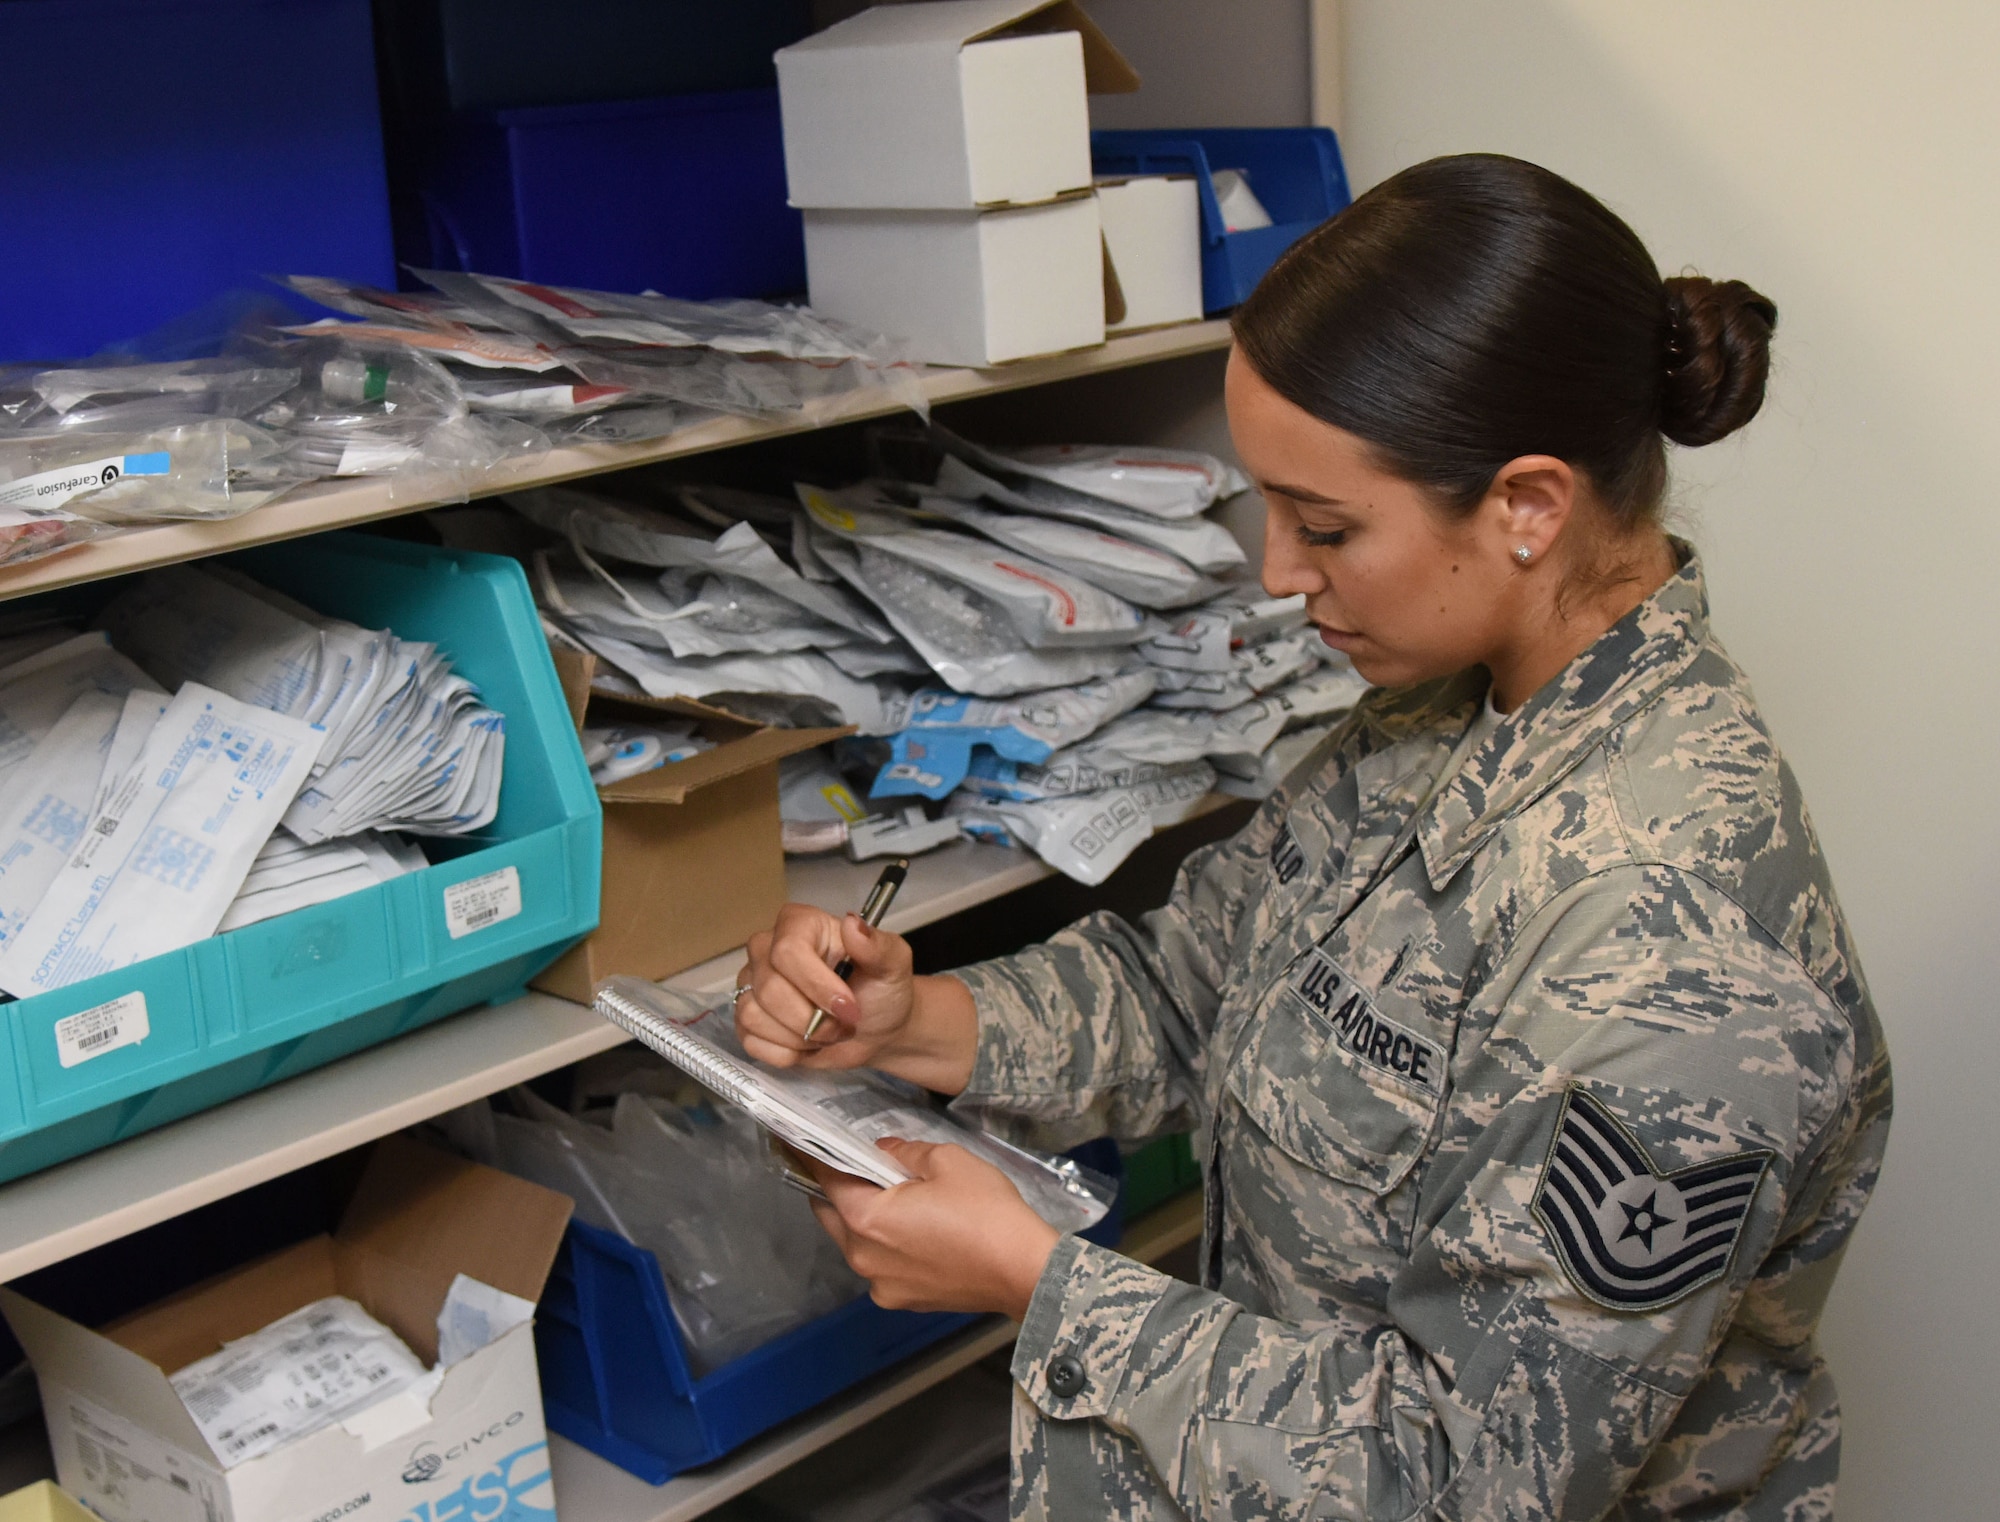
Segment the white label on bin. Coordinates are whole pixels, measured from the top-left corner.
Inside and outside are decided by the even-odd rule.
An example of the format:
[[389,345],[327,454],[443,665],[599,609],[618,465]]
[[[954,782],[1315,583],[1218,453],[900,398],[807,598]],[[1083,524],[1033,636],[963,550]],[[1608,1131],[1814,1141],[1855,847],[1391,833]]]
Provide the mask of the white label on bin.
[[444,889],[444,906],[449,935],[454,940],[517,916],[523,911],[518,869],[508,866],[497,871],[451,885]]
[[134,992],[58,1020],[53,1027],[60,1064],[65,1070],[120,1048],[141,1042],[151,1033],[144,993]]

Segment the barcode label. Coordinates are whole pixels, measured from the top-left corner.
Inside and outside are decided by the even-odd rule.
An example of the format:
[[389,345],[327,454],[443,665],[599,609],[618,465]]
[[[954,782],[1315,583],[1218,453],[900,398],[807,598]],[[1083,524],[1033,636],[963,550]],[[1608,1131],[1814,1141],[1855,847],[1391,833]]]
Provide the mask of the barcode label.
[[151,1033],[144,993],[134,992],[58,1020],[53,1027],[60,1065],[66,1069],[114,1050],[141,1042]]
[[442,892],[449,936],[454,940],[520,915],[523,907],[518,870],[509,866],[500,870],[448,886]]

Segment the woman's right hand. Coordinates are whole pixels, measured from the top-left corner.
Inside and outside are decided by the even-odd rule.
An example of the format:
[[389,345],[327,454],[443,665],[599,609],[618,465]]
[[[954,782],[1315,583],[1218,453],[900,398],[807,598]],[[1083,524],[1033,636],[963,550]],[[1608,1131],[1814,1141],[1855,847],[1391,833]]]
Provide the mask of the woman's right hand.
[[[749,1055],[776,1067],[847,1068],[882,1065],[878,1059],[894,1048],[911,1021],[917,998],[910,946],[902,937],[868,926],[855,914],[838,917],[810,905],[786,904],[771,931],[753,936],[748,943],[749,960],[736,983],[747,990],[735,1001],[736,1032]],[[845,983],[832,970],[844,957],[853,959],[852,975]],[[804,1035],[817,1008],[827,1015],[809,1042]]]

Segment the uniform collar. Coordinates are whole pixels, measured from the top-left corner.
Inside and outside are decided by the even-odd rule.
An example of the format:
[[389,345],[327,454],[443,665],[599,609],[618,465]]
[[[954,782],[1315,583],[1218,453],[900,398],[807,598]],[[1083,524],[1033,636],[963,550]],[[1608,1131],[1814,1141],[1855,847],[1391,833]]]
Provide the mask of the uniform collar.
[[1495,828],[1562,778],[1611,731],[1649,704],[1693,661],[1708,634],[1708,604],[1700,564],[1691,546],[1675,540],[1682,568],[1509,716],[1445,784],[1419,822],[1418,837],[1433,892],[1441,889]]

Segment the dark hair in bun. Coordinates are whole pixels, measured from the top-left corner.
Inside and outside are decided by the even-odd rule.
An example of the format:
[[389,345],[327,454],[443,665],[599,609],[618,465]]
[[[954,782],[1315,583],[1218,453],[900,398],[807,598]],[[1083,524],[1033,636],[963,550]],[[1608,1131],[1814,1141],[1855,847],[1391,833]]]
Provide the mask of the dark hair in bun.
[[1741,280],[1718,282],[1699,276],[1678,276],[1664,281],[1668,312],[1668,358],[1660,428],[1669,439],[1686,446],[1704,446],[1744,426],[1757,414],[1763,401],[1770,360],[1770,342],[1778,318],[1775,305]]
[[1584,473],[1619,521],[1629,525],[1656,513],[1667,481],[1663,437],[1688,446],[1713,442],[1749,422],[1762,403],[1777,309],[1749,286],[1685,275],[1664,281],[1637,234],[1593,196],[1545,168],[1497,155],[1461,155],[1420,163],[1380,184],[1290,248],[1237,311],[1232,328],[1242,354],[1266,382],[1296,406],[1371,443],[1387,468],[1429,489],[1448,509],[1470,510],[1508,460],[1533,452],[1555,455]]

